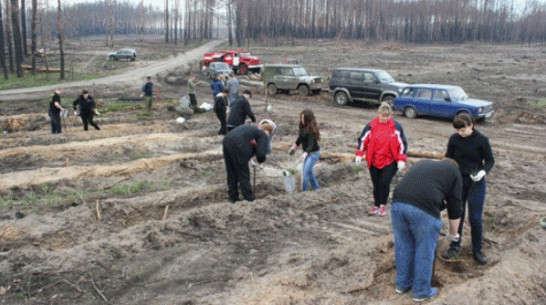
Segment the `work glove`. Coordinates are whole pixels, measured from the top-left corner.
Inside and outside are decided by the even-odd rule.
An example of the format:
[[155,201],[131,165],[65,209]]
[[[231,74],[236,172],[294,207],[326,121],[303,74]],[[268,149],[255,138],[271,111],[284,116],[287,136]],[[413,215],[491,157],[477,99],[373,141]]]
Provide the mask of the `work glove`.
[[297,146],[294,142],[293,145],[291,147],[288,152],[291,156],[295,154],[297,147]]
[[78,115],[77,111],[74,111],[74,116],[77,116]]
[[360,165],[361,163],[362,158],[361,156],[357,156],[356,155],[355,160],[356,165]]
[[250,162],[252,168],[259,169],[259,165],[258,164],[255,160],[251,159]]
[[98,110],[95,109],[94,111],[97,116],[100,116],[100,112],[99,114]]
[[399,171],[403,170],[405,168],[406,164],[406,162],[402,161],[398,161],[397,163],[397,167]]
[[481,180],[486,174],[487,173],[483,170],[480,170],[479,172],[474,175],[470,175],[471,179],[475,182],[477,182]]
[[451,242],[458,242],[460,238],[460,235],[458,233],[455,235],[450,235],[448,232],[445,237],[446,241]]
[[301,156],[301,159],[304,160],[305,160],[308,155],[308,152],[303,152]]

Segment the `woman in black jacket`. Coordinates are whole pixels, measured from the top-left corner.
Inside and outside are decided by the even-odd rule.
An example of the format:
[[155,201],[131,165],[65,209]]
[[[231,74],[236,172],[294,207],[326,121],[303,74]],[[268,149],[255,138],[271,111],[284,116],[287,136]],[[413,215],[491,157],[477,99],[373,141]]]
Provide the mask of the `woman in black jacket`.
[[320,155],[320,148],[318,143],[320,140],[320,134],[314,114],[311,109],[305,109],[300,113],[299,120],[299,135],[297,139],[293,144],[289,152],[292,156],[301,143],[303,151],[301,158],[303,159],[302,178],[302,192],[307,190],[310,183],[313,190],[318,190],[320,186],[316,177],[313,171],[313,167],[319,159]]

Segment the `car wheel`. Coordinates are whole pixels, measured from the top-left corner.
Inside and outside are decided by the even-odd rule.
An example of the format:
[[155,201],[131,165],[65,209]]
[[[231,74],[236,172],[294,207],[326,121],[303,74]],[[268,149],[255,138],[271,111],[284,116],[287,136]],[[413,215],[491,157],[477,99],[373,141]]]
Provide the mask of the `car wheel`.
[[403,114],[408,118],[412,119],[417,117],[417,113],[415,109],[412,107],[406,107],[404,110]]
[[275,84],[271,83],[272,84],[267,85],[267,91],[268,95],[275,95],[277,92],[277,88]]
[[309,88],[305,85],[301,85],[298,87],[298,91],[300,95],[307,96],[309,95]]
[[395,96],[388,95],[383,98],[382,102],[386,102],[387,103],[392,107],[393,107],[394,97]]
[[335,103],[342,106],[347,104],[349,100],[347,94],[344,92],[340,92],[342,91],[335,93],[334,99]]
[[246,65],[245,64],[241,64],[238,69],[239,73],[239,74],[244,75],[246,75],[248,73],[248,69]]

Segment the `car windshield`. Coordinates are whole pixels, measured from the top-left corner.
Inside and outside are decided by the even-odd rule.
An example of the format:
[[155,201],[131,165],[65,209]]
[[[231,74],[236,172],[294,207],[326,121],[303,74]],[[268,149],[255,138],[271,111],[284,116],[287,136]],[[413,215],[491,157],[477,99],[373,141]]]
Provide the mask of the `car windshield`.
[[242,57],[250,57],[251,56],[249,52],[242,52],[244,53],[239,53],[239,56]]
[[298,67],[293,69],[295,77],[296,76],[307,76],[307,74],[306,70],[302,67]]
[[376,75],[378,79],[379,79],[381,83],[391,83],[395,82],[394,78],[387,73],[388,72],[382,71],[378,71]]
[[217,63],[216,68],[219,70],[225,70],[229,69],[229,65],[225,63]]
[[468,96],[463,89],[459,87],[456,87],[449,90],[449,95],[452,101],[460,101],[465,100],[469,97]]

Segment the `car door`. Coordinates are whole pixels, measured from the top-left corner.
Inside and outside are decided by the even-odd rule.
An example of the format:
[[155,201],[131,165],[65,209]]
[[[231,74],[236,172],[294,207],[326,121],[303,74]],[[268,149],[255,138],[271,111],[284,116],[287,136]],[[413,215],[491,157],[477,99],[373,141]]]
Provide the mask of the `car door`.
[[415,108],[420,115],[434,115],[433,112],[433,108],[431,103],[432,101],[432,94],[433,90],[432,89],[424,88],[417,88],[413,104],[414,104]]
[[439,89],[434,89],[433,96],[431,102],[431,115],[442,117],[450,117],[454,116],[454,112],[456,112],[456,108],[454,107],[453,103],[450,99],[447,90]]
[[364,73],[361,71],[349,71],[347,86],[347,88],[349,91],[352,97],[356,99],[361,99],[365,98],[365,93],[363,89],[363,85]]
[[380,86],[379,81],[375,75],[371,72],[365,72],[364,74],[363,87],[363,94],[364,98],[372,100],[379,100],[382,91]]

